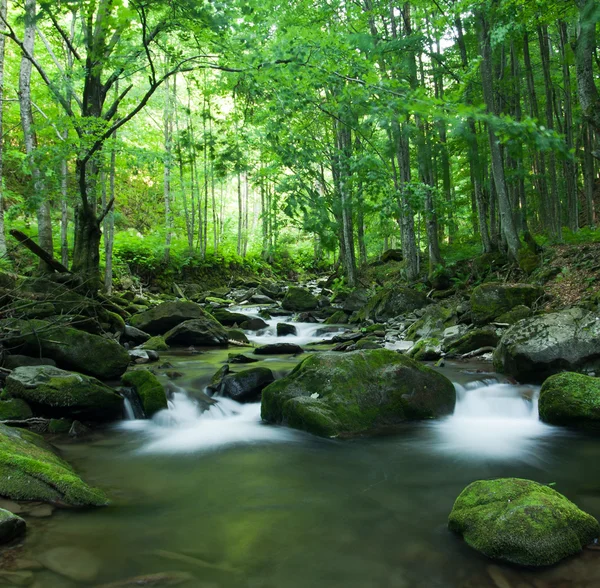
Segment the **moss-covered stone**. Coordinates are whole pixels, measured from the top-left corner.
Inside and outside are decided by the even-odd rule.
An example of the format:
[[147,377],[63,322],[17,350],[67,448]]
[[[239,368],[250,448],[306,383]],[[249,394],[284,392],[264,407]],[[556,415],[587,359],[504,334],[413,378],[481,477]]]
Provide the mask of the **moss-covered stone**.
[[51,417],[65,417],[83,420],[101,421],[118,419],[122,415],[123,399],[112,389],[95,378],[49,366],[18,367],[6,378],[6,391],[11,397],[22,399],[30,405],[35,414]]
[[470,331],[448,346],[446,353],[456,355],[462,355],[484,347],[496,347],[500,339],[494,327],[486,327],[477,329]]
[[244,343],[250,343],[245,333],[240,329],[226,329],[228,340],[233,341]]
[[7,427],[0,424],[0,495],[15,500],[25,500],[46,502],[69,506],[99,506],[108,504],[108,500],[103,492],[87,485],[73,470],[70,465],[56,455],[42,437],[28,431]]
[[562,495],[550,488],[531,481],[515,478],[477,481],[469,485],[458,497],[449,518],[449,529],[462,535],[468,545],[490,558],[527,566],[544,566],[554,564],[566,557],[579,553],[584,547],[598,537],[600,528],[596,519],[581,510]]
[[439,359],[442,353],[440,340],[435,338],[424,338],[426,339],[421,339],[412,347],[408,353],[409,357],[410,357],[417,361],[433,361]]
[[515,284],[487,283],[479,286],[474,289],[471,295],[471,308],[473,321],[478,324],[484,324],[491,321],[518,306],[524,305],[530,307],[539,299],[544,295],[544,289],[538,286],[527,284]]
[[496,322],[505,324],[512,325],[526,318],[529,318],[532,314],[532,310],[528,306],[520,305],[507,312],[500,315],[496,318]]
[[200,319],[195,319],[183,322],[167,332],[164,336],[165,342],[170,346],[176,345],[183,346],[227,346],[228,340],[228,336],[223,326],[216,320],[207,314],[206,316]]
[[48,425],[48,432],[52,434],[65,434],[70,431],[74,421],[67,419],[51,419]]
[[131,317],[130,324],[135,327],[151,335],[162,335],[171,329],[188,320],[199,319],[205,318],[206,314],[200,305],[192,302],[184,301],[171,301],[162,303],[155,307],[144,311]]
[[457,320],[456,313],[451,309],[438,305],[431,305],[425,311],[422,317],[409,327],[404,338],[411,341],[415,341],[421,338],[440,338],[443,334],[445,329],[456,324]]
[[169,345],[166,342],[163,336],[153,336],[141,345],[140,348],[142,349],[154,351],[166,351],[169,349]]
[[528,248],[521,248],[518,253],[517,257],[517,261],[521,270],[528,275],[532,274],[540,265],[542,261],[541,255],[535,253]]
[[147,370],[141,369],[127,372],[123,375],[121,380],[123,385],[134,388],[139,395],[146,417],[151,418],[155,413],[168,407],[166,393],[163,386],[154,374]]
[[570,426],[600,431],[600,378],[592,377],[586,375],[570,372],[564,372],[550,377],[545,381],[540,392],[539,405],[539,413],[541,420],[550,424]]
[[9,542],[23,535],[26,530],[26,524],[24,520],[18,516],[4,509],[0,509],[0,544]]
[[309,291],[303,288],[291,286],[286,293],[282,302],[282,306],[285,310],[296,311],[307,311],[316,309],[318,306],[318,299]]
[[26,402],[19,398],[12,398],[10,399],[0,401],[0,420],[22,420],[27,419],[33,416],[32,410]]
[[411,289],[395,286],[385,288],[380,291],[370,298],[366,305],[353,316],[353,321],[361,322],[369,319],[376,321],[385,321],[390,319],[424,307],[431,303],[424,293]]
[[263,367],[257,367],[244,370],[234,373],[230,373],[224,376],[219,388],[219,394],[231,398],[236,401],[241,403],[257,401],[260,397],[262,391],[265,387],[274,382],[274,375],[270,369]]
[[212,316],[222,325],[229,327],[232,327],[236,325],[239,326],[243,323],[249,321],[250,317],[242,313],[234,312],[229,311],[225,309],[212,309],[211,312]]
[[79,330],[38,320],[17,320],[7,319],[0,322],[0,330],[4,337],[5,344],[15,350],[30,356],[43,356],[54,360],[60,368],[72,370],[101,379],[112,379],[120,377],[129,364],[129,356],[126,350],[113,340]]
[[410,420],[427,419],[449,414],[453,411],[455,402],[455,390],[450,381],[440,374],[398,353],[382,349],[358,351],[343,354],[328,352],[311,355],[302,362],[286,377],[272,384],[263,390],[261,408],[262,419],[268,422],[282,424],[327,437],[373,434],[380,430]]

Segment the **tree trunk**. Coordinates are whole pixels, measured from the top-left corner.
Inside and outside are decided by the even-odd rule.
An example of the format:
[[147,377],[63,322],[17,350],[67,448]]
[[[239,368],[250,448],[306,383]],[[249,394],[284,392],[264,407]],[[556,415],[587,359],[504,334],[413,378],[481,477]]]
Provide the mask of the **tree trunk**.
[[[171,94],[169,80],[167,80],[164,87],[165,97],[163,116],[163,134],[165,154],[164,155],[163,180],[163,191],[165,218],[165,227],[166,231],[164,256],[167,263],[169,262],[172,236],[171,192],[172,151],[173,125],[173,114],[174,103]],[[174,81],[173,86],[173,95],[176,95],[176,87]]]
[[[106,208],[111,201],[113,204],[108,211],[104,219],[104,237],[105,259],[105,269],[104,284],[107,295],[112,294],[113,264],[114,228],[114,212],[116,169],[116,146],[113,145],[110,156],[109,183],[108,202],[105,195],[102,205]],[[115,142],[117,138],[116,131],[112,138]]]
[[588,122],[584,122],[583,127],[583,160],[582,164],[584,177],[584,187],[586,206],[586,219],[588,228],[594,227],[596,223],[596,219],[594,199],[595,179],[595,169],[594,157],[592,153],[593,147],[593,143],[594,127]]
[[241,172],[242,171],[238,170],[237,177],[237,187],[238,209],[238,222],[237,245],[237,255],[240,256],[242,255],[242,241],[243,219],[243,210],[242,187],[242,179]]
[[4,84],[5,38],[3,33],[7,29],[4,20],[7,16],[7,0],[0,0],[0,257],[4,257],[7,253],[5,229],[4,216],[4,200],[3,169],[4,141],[3,114]]
[[[488,131],[494,184],[498,200],[498,206],[501,222],[501,229],[507,245],[510,256],[516,260],[520,242],[514,224],[512,212],[507,192],[502,155],[500,144],[492,125],[488,123]],[[478,17],[480,28],[480,45],[482,58],[481,65],[481,72],[483,93],[488,112],[498,114],[494,103],[492,53],[489,25],[484,13],[480,10]]]
[[[31,82],[32,62],[22,55],[19,76],[19,98],[21,122],[23,130],[25,149],[28,159],[29,168],[33,182],[33,191],[34,197],[40,200],[37,210],[38,234],[38,239],[40,246],[51,254],[53,250],[52,228],[51,223],[50,204],[46,197],[41,171],[36,160],[37,140],[37,134],[34,128],[31,94]],[[36,18],[37,6],[36,0],[25,0],[25,29],[23,37],[23,46],[28,55],[34,55],[34,50],[36,31]],[[44,271],[49,271],[47,264],[40,259],[39,270]]]

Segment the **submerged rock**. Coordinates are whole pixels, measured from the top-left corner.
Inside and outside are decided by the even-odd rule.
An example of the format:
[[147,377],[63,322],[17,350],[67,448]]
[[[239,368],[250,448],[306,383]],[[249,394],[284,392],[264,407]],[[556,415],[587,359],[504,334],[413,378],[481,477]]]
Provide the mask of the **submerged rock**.
[[218,393],[241,403],[257,401],[260,397],[262,390],[268,385],[276,381],[270,369],[261,367],[247,369],[236,373],[229,373],[222,379]]
[[505,313],[519,306],[524,306],[531,307],[536,301],[544,296],[544,289],[538,286],[527,284],[515,284],[511,285],[498,283],[487,283],[476,287],[471,294],[471,308],[473,321],[478,324],[484,324],[493,320]]
[[582,511],[565,497],[549,487],[532,481],[514,478],[472,482],[458,497],[449,518],[449,529],[461,535],[469,546],[490,558],[526,566],[543,566],[555,564],[564,558],[578,553],[600,535],[600,526],[594,517]]
[[32,356],[42,355],[54,360],[60,368],[72,370],[101,379],[116,379],[126,370],[130,360],[126,349],[113,340],[79,330],[39,320],[16,320],[8,319],[0,322],[0,331],[6,332],[5,345],[18,349],[22,352]]
[[88,506],[99,506],[108,504],[108,499],[100,490],[90,487],[77,476],[69,464],[57,456],[41,436],[21,429],[10,428],[0,424],[0,495],[15,500],[39,501],[79,507]]
[[100,571],[101,567],[101,561],[88,551],[78,547],[64,546],[60,546],[49,550],[39,555],[38,560],[48,569],[56,573],[78,582],[88,582],[94,580]]
[[77,373],[65,371],[51,366],[18,367],[6,378],[6,391],[12,398],[20,398],[29,404],[35,414],[51,417],[79,418],[83,420],[104,421],[120,418],[123,408],[123,400],[113,389],[94,378]]
[[264,320],[260,318],[249,318],[248,320],[240,324],[240,328],[245,330],[256,331],[267,328],[268,324]]
[[200,305],[192,302],[184,301],[173,301],[163,303],[144,312],[132,316],[130,320],[131,325],[151,335],[162,335],[171,329],[184,322],[189,320],[205,318],[206,314]]
[[228,335],[223,326],[218,321],[207,315],[200,319],[189,320],[179,324],[164,335],[165,342],[169,345],[174,345],[187,346],[191,345],[204,346],[227,346],[228,342]]
[[26,530],[26,524],[24,520],[18,516],[10,512],[0,508],[0,544],[6,543],[24,534]]
[[600,431],[600,378],[592,377],[576,373],[566,372],[552,376],[545,381],[541,389],[539,401],[539,414],[542,421],[552,424],[569,426]]
[[579,307],[538,316],[520,321],[509,328],[503,335],[494,354],[494,367],[499,371],[511,375],[521,382],[541,382],[551,375],[564,371],[582,371],[600,368],[600,316],[596,313],[585,311]]
[[371,434],[406,421],[433,418],[453,413],[456,397],[454,387],[447,378],[407,357],[388,350],[365,350],[342,354],[327,352],[309,356],[294,369],[290,375],[272,384],[263,390],[261,412],[263,420],[272,423],[282,424],[326,437]]
[[290,286],[283,299],[282,304],[283,309],[291,311],[306,311],[318,309],[318,299],[306,289],[294,286]]
[[288,354],[294,354],[294,355],[303,353],[304,351],[299,345],[291,343],[274,343],[272,344],[268,344],[257,348],[253,351],[257,355],[265,355]]
[[155,413],[168,407],[166,394],[163,386],[154,374],[147,370],[142,369],[140,370],[132,370],[123,375],[121,380],[124,385],[135,389],[140,399],[146,417],[151,418]]

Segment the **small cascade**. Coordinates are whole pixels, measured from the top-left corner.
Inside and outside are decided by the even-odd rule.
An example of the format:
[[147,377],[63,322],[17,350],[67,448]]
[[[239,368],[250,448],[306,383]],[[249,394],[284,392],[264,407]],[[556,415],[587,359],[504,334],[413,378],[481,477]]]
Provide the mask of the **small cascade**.
[[145,419],[145,416],[141,400],[137,392],[134,388],[124,387],[119,390],[124,400],[124,418],[128,420]]
[[457,401],[454,414],[446,419],[433,423],[431,427],[435,433],[433,443],[439,451],[469,458],[503,459],[512,458],[529,462],[538,461],[540,457],[539,451],[545,439],[556,430],[539,420],[538,411],[539,387],[531,386],[520,386],[500,383],[494,379],[468,383],[465,387],[455,383]]

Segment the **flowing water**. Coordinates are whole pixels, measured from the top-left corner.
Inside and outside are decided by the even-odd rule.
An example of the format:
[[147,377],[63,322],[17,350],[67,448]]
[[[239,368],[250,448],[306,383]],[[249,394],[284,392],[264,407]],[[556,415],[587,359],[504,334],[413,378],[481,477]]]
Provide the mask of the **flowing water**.
[[[320,439],[297,431],[261,424],[259,404],[240,405],[226,398],[202,412],[201,391],[228,354],[220,349],[199,355],[163,354],[181,376],[172,387],[169,408],[148,421],[129,420],[88,441],[61,446],[65,455],[90,482],[107,490],[114,502],[109,508],[82,512],[58,511],[50,518],[34,522],[19,557],[29,559],[60,545],[86,550],[100,567],[95,580],[76,583],[48,571],[36,572],[37,588],[92,586],[146,574],[184,572],[192,576],[183,588],[306,588],[505,587],[600,586],[596,551],[546,571],[530,572],[495,566],[469,549],[446,529],[447,517],[459,492],[472,480],[515,475],[551,484],[594,515],[600,518],[600,450],[596,440],[542,424],[537,419],[538,388],[505,384],[493,374],[479,372],[487,366],[450,365],[442,371],[456,383],[458,401],[454,415],[438,422],[408,424],[394,436],[344,441]],[[290,370],[298,358],[269,357],[254,365],[266,365],[280,375]],[[316,342],[318,325],[302,325],[296,337],[285,337],[286,341]],[[274,342],[273,330],[253,335],[255,341]]]

